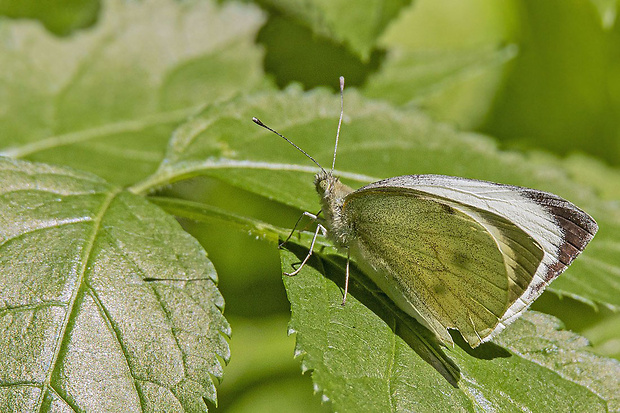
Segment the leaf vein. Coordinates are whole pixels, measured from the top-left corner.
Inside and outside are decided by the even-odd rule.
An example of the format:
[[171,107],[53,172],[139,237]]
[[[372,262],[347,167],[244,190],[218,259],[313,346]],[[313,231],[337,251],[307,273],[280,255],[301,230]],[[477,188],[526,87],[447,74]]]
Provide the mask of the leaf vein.
[[68,225],[77,224],[90,221],[90,217],[83,217],[76,219],[72,219],[62,222],[56,221],[49,225],[38,226],[38,227],[26,231],[22,231],[14,235],[4,239],[0,243],[0,247],[4,246],[9,243],[20,239],[27,235],[34,234],[38,232],[43,231],[49,229],[53,229]]
[[61,307],[66,307],[67,303],[60,301],[44,301],[37,303],[33,304],[29,304],[12,307],[7,307],[0,309],[0,317],[4,316],[5,313],[33,311],[47,307],[52,307],[56,306]]

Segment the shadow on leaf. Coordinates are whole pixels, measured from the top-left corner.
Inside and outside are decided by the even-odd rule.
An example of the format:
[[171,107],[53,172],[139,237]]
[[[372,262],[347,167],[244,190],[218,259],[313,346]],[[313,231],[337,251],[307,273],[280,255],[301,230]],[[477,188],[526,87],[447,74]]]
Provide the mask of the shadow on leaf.
[[[348,293],[384,321],[396,335],[400,338],[427,363],[443,376],[446,381],[456,388],[461,377],[459,368],[456,364],[444,351],[444,347],[430,330],[424,327],[416,320],[401,310],[364,274],[352,262],[350,270],[351,274]],[[340,255],[329,253],[329,251],[319,249],[306,264],[320,273],[344,291],[346,259]],[[483,344],[473,350],[456,331],[451,331],[455,344],[465,351],[468,355],[480,359],[489,359],[510,357],[510,352],[492,343]],[[291,252],[301,261],[307,256],[308,248],[289,242],[286,246],[287,250]]]
[[490,342],[483,343],[475,348],[470,347],[458,331],[454,330],[449,331],[456,346],[460,347],[465,352],[469,355],[478,359],[491,360],[497,358],[504,358],[511,357],[511,353],[502,347]]

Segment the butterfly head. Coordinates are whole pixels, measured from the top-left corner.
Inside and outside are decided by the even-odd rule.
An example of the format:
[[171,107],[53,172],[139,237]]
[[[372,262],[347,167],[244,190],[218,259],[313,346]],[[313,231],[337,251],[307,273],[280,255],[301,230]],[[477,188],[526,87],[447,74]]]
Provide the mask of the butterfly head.
[[336,182],[339,182],[338,178],[334,177],[332,173],[322,170],[315,175],[314,182],[316,189],[322,199],[329,195],[332,192]]

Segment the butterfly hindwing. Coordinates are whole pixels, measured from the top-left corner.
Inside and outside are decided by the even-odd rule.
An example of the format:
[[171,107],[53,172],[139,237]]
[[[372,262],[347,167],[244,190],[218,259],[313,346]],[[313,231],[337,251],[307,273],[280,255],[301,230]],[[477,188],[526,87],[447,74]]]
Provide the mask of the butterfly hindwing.
[[[347,199],[344,210],[346,218],[354,222],[356,241],[350,246],[353,256],[363,257],[357,262],[364,262],[370,266],[366,270],[382,289],[404,310],[415,316],[421,316],[422,321],[446,341],[450,341],[447,328],[457,329],[472,345],[490,334],[497,325],[515,297],[503,257],[494,237],[483,225],[449,204],[430,199],[412,191],[391,188],[383,188],[360,192]],[[525,234],[504,220],[500,223],[507,231],[511,231],[535,245]],[[410,307],[415,310],[414,314],[406,309]],[[538,262],[543,254],[538,253]]]

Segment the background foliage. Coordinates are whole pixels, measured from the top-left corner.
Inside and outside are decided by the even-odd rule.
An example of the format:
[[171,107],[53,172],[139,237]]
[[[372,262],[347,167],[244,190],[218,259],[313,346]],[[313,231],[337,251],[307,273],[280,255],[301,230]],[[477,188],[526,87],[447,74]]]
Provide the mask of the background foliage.
[[[79,397],[65,396],[93,390],[85,372],[92,367],[104,378],[109,364],[121,367],[124,354],[130,375],[160,390],[134,390],[141,396],[122,406],[148,409],[150,401],[193,411],[200,409],[199,396],[215,402],[212,378],[222,377],[221,364],[232,355],[217,391],[218,411],[438,410],[510,409],[605,411],[619,410],[620,306],[620,39],[616,0],[545,1],[437,0],[343,2],[260,0],[254,3],[152,0],[148,1],[50,2],[0,0],[0,94],[0,151],[3,156],[55,166],[3,160],[0,259],[2,340],[20,350],[1,359],[5,389],[23,375],[31,342],[54,335],[47,323],[22,336],[29,321],[17,314],[13,303],[38,308],[50,286],[26,290],[14,275],[21,274],[34,284],[74,262],[62,254],[82,254],[80,247],[46,232],[45,245],[60,258],[40,266],[16,265],[43,245],[28,230],[56,220],[96,222],[89,246],[106,257],[121,252],[125,259],[104,259],[108,273],[126,261],[143,270],[142,278],[101,280],[86,259],[79,280],[94,298],[136,287],[139,304],[157,296],[163,321],[151,321],[147,307],[127,312],[116,298],[99,306],[119,312],[106,315],[120,343],[130,349],[155,324],[163,330],[148,342],[163,343],[157,350],[126,351],[98,367],[80,363],[85,346],[76,338],[52,356],[67,361],[47,376],[72,407],[81,406]],[[275,247],[303,211],[319,209],[312,183],[313,166],[291,148],[248,121],[255,115],[285,134],[324,164],[329,163],[339,110],[338,75],[347,78],[344,124],[337,168],[351,186],[399,174],[440,173],[534,187],[564,196],[593,215],[602,229],[583,255],[534,305],[532,311],[488,346],[474,352],[458,341],[454,349],[442,348],[383,298],[362,274],[356,274],[349,305],[339,308],[343,258],[326,243],[313,264],[296,278],[279,277],[297,258]],[[174,387],[164,372],[171,339],[176,341],[193,382]],[[63,327],[81,326],[89,304],[81,287],[72,293]],[[218,273],[201,280],[194,268],[212,268],[201,249],[161,209],[177,217],[182,227],[202,244]],[[228,349],[221,336],[231,332],[217,309],[224,306],[211,281],[218,279],[232,333]],[[306,233],[289,246],[296,256],[305,255]],[[100,194],[113,197],[131,213],[99,201]],[[94,325],[84,324],[84,336],[99,341]],[[76,203],[69,209],[48,207],[66,199]],[[0,397],[3,406],[16,406],[6,390]],[[202,310],[186,303],[193,297],[202,297]],[[101,389],[97,398],[122,403]],[[61,402],[53,397],[38,401],[49,407]],[[39,383],[34,373],[21,381]],[[63,294],[57,295],[58,308],[64,308]],[[547,394],[533,391],[542,382]],[[176,398],[161,395],[166,387]]]

